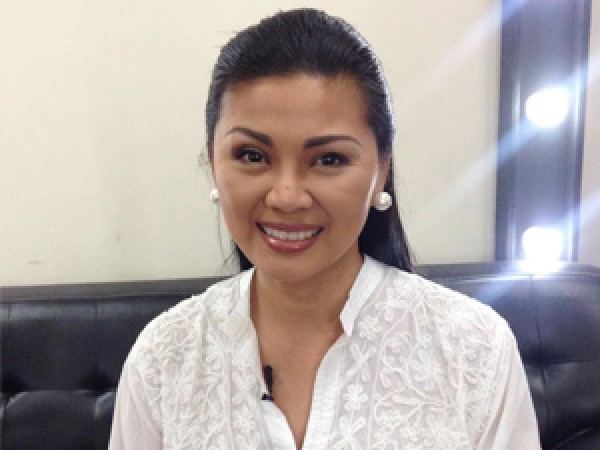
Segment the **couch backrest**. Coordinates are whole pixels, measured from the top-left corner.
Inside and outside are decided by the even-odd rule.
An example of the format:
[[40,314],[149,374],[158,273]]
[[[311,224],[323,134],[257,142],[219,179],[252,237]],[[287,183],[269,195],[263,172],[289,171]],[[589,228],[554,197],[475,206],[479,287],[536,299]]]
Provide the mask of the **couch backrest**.
[[[185,297],[202,291],[217,278],[195,280],[4,288],[0,292],[0,450],[103,450],[107,448],[115,391],[123,361],[140,330],[150,319]],[[526,369],[540,426],[544,449],[583,450],[600,448],[600,269],[570,264],[553,274],[535,276],[526,274],[513,265],[490,263],[431,266],[423,266],[418,270],[430,278],[489,304],[505,317],[515,333]]]
[[435,267],[431,274],[439,282],[489,304],[508,321],[517,339],[533,398],[541,434],[543,448],[555,450],[600,450],[600,269],[581,265],[567,265],[555,273],[534,276],[518,272],[518,267],[507,265],[463,265],[458,276],[455,267]]

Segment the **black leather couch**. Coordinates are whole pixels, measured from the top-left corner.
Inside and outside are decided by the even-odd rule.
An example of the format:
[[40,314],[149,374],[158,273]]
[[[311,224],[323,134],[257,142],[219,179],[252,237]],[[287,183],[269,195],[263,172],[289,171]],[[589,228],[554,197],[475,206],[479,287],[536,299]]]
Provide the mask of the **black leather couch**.
[[[122,364],[130,347],[141,328],[153,317],[181,299],[203,290],[217,278],[191,280],[1,288],[0,296],[0,450],[98,450],[107,448],[115,390]],[[579,265],[567,265],[555,273],[543,275],[531,275],[510,264],[488,263],[429,266],[422,266],[417,270],[430,278],[489,304],[508,320],[517,338],[533,396],[544,449],[583,450],[600,449],[600,269]]]

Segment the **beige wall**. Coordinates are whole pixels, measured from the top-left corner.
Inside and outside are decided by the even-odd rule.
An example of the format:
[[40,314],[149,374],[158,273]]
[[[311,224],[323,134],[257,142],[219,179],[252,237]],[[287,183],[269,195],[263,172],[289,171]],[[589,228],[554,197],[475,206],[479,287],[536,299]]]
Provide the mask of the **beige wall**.
[[360,0],[312,1],[196,1],[167,2],[103,0],[37,2],[17,0],[3,0],[0,8],[0,284],[6,285],[196,277],[220,272],[223,256],[218,243],[217,213],[208,200],[209,172],[197,162],[204,150],[203,107],[211,68],[219,47],[236,31],[282,8],[317,5],[354,23],[372,43],[383,62],[393,92],[399,128],[395,151],[400,201],[412,246],[420,263],[490,260],[493,254],[494,176],[499,52],[497,0],[449,2],[414,0],[365,2]]
[[590,38],[589,57],[590,61],[587,99],[582,182],[581,215],[580,257],[580,262],[591,264],[600,267],[600,128],[597,124],[600,124],[600,3],[592,1],[591,33]]

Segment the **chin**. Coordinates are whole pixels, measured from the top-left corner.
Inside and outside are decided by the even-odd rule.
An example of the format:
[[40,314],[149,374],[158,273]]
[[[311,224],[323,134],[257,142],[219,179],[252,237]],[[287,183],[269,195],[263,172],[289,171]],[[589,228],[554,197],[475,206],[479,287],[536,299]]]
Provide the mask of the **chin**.
[[261,264],[255,265],[255,269],[264,276],[268,277],[268,279],[286,283],[298,283],[311,278],[317,274],[318,272],[314,270],[303,270],[297,266],[299,265],[292,262],[289,264],[281,264],[277,263],[273,264]]

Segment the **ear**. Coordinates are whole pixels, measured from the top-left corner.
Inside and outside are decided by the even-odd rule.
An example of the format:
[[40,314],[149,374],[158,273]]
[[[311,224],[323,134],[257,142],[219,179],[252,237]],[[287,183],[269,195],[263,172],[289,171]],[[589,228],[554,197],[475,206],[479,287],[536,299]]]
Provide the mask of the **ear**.
[[208,162],[210,166],[212,175],[214,180],[214,153],[213,155],[214,149],[212,143],[208,142],[207,142],[206,146],[207,150]]
[[217,180],[214,161],[214,148],[211,143],[207,143],[207,149],[208,163],[210,167],[210,181],[214,187],[217,187]]
[[391,160],[391,156],[389,156],[379,160],[379,170],[378,175],[375,186],[375,193],[383,191],[388,178],[390,173]]

